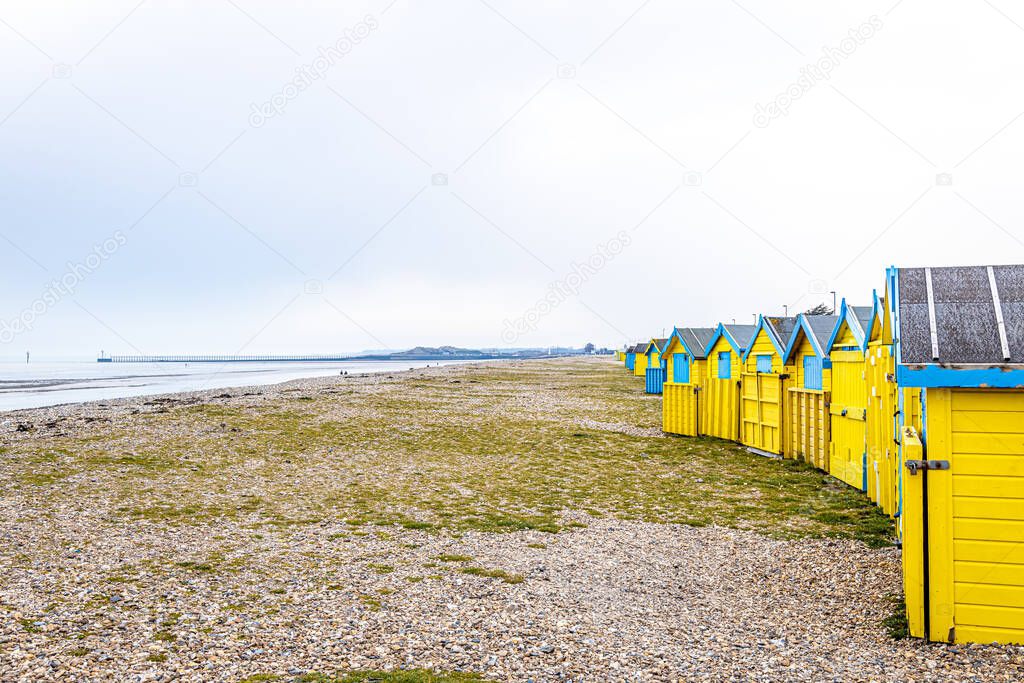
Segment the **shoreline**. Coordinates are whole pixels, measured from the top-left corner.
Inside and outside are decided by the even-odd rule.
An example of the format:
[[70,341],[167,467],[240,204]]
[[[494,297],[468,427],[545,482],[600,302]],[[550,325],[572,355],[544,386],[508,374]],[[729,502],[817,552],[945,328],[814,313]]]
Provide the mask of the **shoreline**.
[[[72,401],[46,406],[6,409],[0,409],[0,426],[6,418],[17,417],[21,414],[39,411],[56,411],[63,415],[77,408],[124,406],[134,402],[143,403],[148,400],[159,399],[172,399],[179,396],[189,397],[243,391],[261,393],[267,393],[259,390],[274,389],[288,384],[318,381],[323,382],[341,378],[345,381],[354,378],[365,378],[383,375],[396,375],[425,370],[458,367],[474,364],[517,362],[503,359],[499,360],[480,360],[453,361],[440,365],[429,365],[417,368],[397,369],[382,369],[369,372],[358,372],[346,375],[315,375],[262,384],[233,384],[194,390],[158,392],[116,397]],[[38,380],[39,384],[29,381],[22,382],[18,388],[4,387],[5,382],[0,380],[0,397],[28,388],[40,387],[39,394],[57,391],[67,391],[67,385],[84,382],[91,383],[118,382],[150,378],[166,378],[189,377],[189,373],[174,373],[154,375],[129,375],[106,378],[102,377],[95,378]],[[244,369],[225,374],[241,379],[248,375],[266,371],[260,370]],[[83,386],[84,391],[105,387]],[[146,384],[134,384],[125,387],[149,386]],[[18,383],[18,380],[6,380],[10,383]]]

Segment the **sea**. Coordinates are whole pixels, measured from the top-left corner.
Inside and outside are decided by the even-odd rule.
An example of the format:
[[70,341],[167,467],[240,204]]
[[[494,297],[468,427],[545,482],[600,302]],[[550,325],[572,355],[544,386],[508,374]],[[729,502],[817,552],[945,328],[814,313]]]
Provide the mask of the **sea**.
[[71,361],[0,362],[0,411],[6,411],[109,399],[244,386],[269,385],[302,378],[336,376],[344,372],[351,374],[394,372],[430,366],[447,365],[466,361],[380,361],[233,363],[98,363],[94,359]]

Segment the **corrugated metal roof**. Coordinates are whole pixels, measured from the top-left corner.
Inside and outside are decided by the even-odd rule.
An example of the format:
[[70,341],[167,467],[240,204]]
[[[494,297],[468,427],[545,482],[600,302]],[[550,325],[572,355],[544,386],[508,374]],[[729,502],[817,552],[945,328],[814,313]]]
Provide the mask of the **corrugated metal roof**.
[[898,268],[899,343],[902,363],[921,364],[936,363],[987,364],[1024,363],[1024,265],[1004,265],[1000,266],[967,266],[928,268]]
[[716,332],[716,328],[679,328],[679,333],[696,359],[701,360],[706,358],[704,351],[708,343]]

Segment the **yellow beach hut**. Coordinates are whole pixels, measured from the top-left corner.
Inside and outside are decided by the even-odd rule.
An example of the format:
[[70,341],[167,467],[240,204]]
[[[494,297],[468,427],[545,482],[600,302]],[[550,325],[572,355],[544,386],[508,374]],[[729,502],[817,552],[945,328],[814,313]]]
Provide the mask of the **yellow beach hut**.
[[[869,493],[869,497],[876,502],[881,498],[881,479],[891,481],[883,470],[886,466],[873,457],[870,463],[867,451],[867,403],[868,391],[865,366],[866,336],[865,328],[869,325],[873,310],[871,306],[850,306],[843,298],[838,320],[826,345],[826,352],[832,364],[832,392],[829,406],[831,445],[829,460],[829,473],[853,487]],[[874,474],[870,478],[875,487],[869,489],[869,470]]]
[[827,472],[830,441],[830,422],[827,410],[831,389],[831,369],[825,346],[838,319],[836,315],[813,315],[799,314],[783,355],[783,363],[793,368],[790,385],[787,389],[786,422],[787,456],[804,460]]
[[634,363],[633,374],[638,377],[645,378],[646,376],[646,369],[648,365],[648,358],[646,351],[648,344],[646,343],[636,344],[634,348],[635,363]]
[[752,451],[766,455],[778,456],[784,454],[784,423],[786,390],[792,369],[782,363],[786,344],[796,324],[796,317],[770,316],[761,315],[749,344],[742,358],[741,389],[740,407],[742,428],[740,441]]
[[740,389],[743,354],[747,348],[755,330],[756,325],[719,324],[705,349],[707,360],[707,374],[704,384],[701,434],[736,441],[740,440]]
[[665,363],[662,358],[662,353],[665,348],[667,342],[666,338],[656,339],[651,340],[648,344],[645,351],[647,358],[647,367],[645,377],[645,391],[649,394],[661,394],[665,376]]
[[921,389],[923,432],[905,425],[901,432],[903,554],[906,597],[911,634],[937,641],[1024,643],[1024,265],[888,269],[887,286],[894,294],[892,307],[896,376],[899,387]]
[[[884,299],[875,295],[870,320],[866,330],[865,374],[867,389],[866,401],[867,425],[868,493],[877,496],[877,502],[884,511],[898,520],[897,532],[902,537],[902,516],[900,512],[901,488],[901,468],[899,460],[899,444],[903,426],[911,427],[918,434],[922,431],[921,412],[921,389],[917,387],[897,387],[896,379],[893,325],[894,278],[888,277]],[[877,463],[878,479],[873,479],[876,469],[873,463]]]
[[696,437],[701,434],[701,399],[700,392],[706,376],[706,347],[716,332],[716,328],[684,328],[676,327],[666,343],[662,356],[665,362],[666,378],[663,388],[663,432]]

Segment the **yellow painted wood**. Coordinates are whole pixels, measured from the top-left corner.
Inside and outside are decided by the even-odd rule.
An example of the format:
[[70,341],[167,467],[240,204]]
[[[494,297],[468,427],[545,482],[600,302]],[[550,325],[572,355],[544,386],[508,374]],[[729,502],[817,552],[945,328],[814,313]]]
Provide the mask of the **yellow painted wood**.
[[957,638],[962,642],[989,643],[997,642],[1004,643],[1024,644],[1024,630],[987,628],[962,625],[957,628]]
[[828,392],[804,389],[796,386],[788,388],[786,401],[787,409],[786,429],[787,433],[787,455],[812,464],[822,470],[829,471],[830,421],[827,414]]
[[[928,558],[930,589],[930,639],[941,641],[971,642],[979,639],[1009,643],[1024,642],[1024,453],[1007,452],[1007,446],[1024,439],[1024,390],[944,389],[925,389],[927,448],[922,457],[950,462],[950,470],[934,470],[903,478],[903,552],[905,587],[913,635],[924,635],[915,615],[923,599],[915,582],[923,573],[921,483],[928,477]],[[913,442],[904,436],[904,458],[919,458]],[[986,403],[994,406],[991,412],[984,411]],[[992,427],[1002,431],[985,432]]]
[[[722,335],[708,352],[706,364],[706,375],[703,383],[701,415],[701,434],[735,441],[739,441],[740,387],[742,363],[740,351],[732,346],[726,337]],[[730,352],[730,365],[731,375],[729,379],[719,379],[719,352]]]
[[[1011,562],[965,561],[958,558],[954,563],[954,570],[958,585],[963,584],[992,584],[1006,586],[1014,586],[1020,589],[1024,584],[1024,566],[1019,563]],[[959,547],[954,544],[954,554],[959,553]],[[990,552],[989,548],[985,549]]]
[[698,409],[700,397],[697,383],[682,383],[666,382],[663,387],[662,403],[663,411],[663,432],[688,436],[696,436],[699,432],[699,414]]
[[[954,594],[953,555],[954,527],[952,510],[954,470],[933,470],[928,472],[928,532],[930,579],[929,603],[931,607],[930,639],[941,642],[953,640],[955,600]],[[928,459],[949,460],[952,464],[955,459],[951,450],[950,428],[951,422],[951,395],[948,389],[929,389],[927,399],[927,446],[925,455]]]
[[[923,495],[922,490],[923,475],[906,476],[903,486],[903,500],[902,511],[905,522],[902,534],[902,557],[904,592],[910,634],[915,637],[924,637],[924,564],[923,541]],[[901,435],[902,444],[905,460],[923,460],[923,446],[914,428],[905,428]]]
[[648,364],[646,355],[642,353],[637,353],[635,359],[634,376],[646,378],[646,371]]
[[[867,387],[864,354],[859,350],[840,350],[836,345],[829,351],[832,364],[832,389],[829,409],[831,421],[831,447],[829,463],[829,473],[855,488],[866,490],[870,498],[877,503],[881,497],[881,482],[877,474],[879,464],[875,461],[867,462]],[[853,337],[847,328],[847,336]]]
[[[790,367],[783,365],[783,359],[766,329],[761,327],[751,342],[751,347],[743,366],[740,391],[741,431],[740,440],[743,444],[766,452],[780,455],[787,452],[785,421],[785,403],[787,380],[782,377],[792,372]],[[758,356],[767,355],[771,357],[771,373],[757,373]]]
[[[874,490],[878,504],[890,517],[897,513],[899,497],[898,453],[895,439],[897,420],[895,413],[897,386],[891,379],[895,373],[895,366],[889,347],[879,340],[870,343],[864,358],[865,382],[866,434],[866,447],[869,465],[869,490]],[[877,324],[872,327],[876,335],[880,337],[881,325]]]

